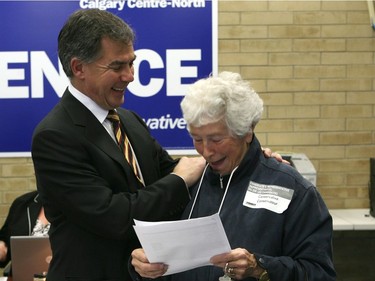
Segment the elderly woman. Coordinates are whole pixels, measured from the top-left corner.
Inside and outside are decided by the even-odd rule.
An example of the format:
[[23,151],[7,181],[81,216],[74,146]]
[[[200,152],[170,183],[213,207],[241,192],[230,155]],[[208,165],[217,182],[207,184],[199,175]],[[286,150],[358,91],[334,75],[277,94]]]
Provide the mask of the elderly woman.
[[[314,185],[305,179],[292,167],[279,162],[273,158],[267,158],[263,155],[260,143],[255,135],[254,130],[262,115],[263,103],[257,93],[236,73],[222,72],[218,76],[200,80],[192,85],[181,104],[181,108],[196,149],[208,162],[201,180],[192,190],[192,199],[181,218],[196,218],[219,213],[232,249],[229,253],[224,253],[211,258],[211,265],[164,277],[172,280],[187,281],[199,280],[210,281],[227,280],[316,281],[329,281],[337,279],[332,259],[332,219],[325,204]],[[163,264],[149,264],[142,249],[137,249],[132,254],[132,265],[141,276],[153,278],[161,276],[165,273],[167,266]]]

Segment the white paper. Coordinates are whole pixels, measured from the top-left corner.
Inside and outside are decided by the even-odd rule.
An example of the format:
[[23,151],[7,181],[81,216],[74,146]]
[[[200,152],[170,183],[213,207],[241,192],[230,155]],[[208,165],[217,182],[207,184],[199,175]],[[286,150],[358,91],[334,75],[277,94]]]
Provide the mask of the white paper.
[[158,222],[148,222],[136,220],[134,228],[148,259],[152,263],[163,263],[168,265],[168,269],[165,275],[176,273],[211,264],[209,263],[210,258],[215,255],[229,252],[231,249],[218,213],[210,216],[186,220]]

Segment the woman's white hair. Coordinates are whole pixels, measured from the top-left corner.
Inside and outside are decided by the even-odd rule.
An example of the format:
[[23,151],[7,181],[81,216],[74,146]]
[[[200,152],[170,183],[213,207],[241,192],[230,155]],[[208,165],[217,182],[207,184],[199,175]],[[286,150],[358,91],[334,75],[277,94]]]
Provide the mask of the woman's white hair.
[[241,78],[240,74],[231,72],[222,72],[215,76],[211,76],[207,78],[198,80],[190,86],[186,94],[181,103],[181,107],[183,116],[187,123],[189,129],[190,126],[198,127],[220,121],[225,121],[229,130],[234,136],[241,137],[252,131],[260,120],[263,110],[263,101],[250,85],[250,84]]

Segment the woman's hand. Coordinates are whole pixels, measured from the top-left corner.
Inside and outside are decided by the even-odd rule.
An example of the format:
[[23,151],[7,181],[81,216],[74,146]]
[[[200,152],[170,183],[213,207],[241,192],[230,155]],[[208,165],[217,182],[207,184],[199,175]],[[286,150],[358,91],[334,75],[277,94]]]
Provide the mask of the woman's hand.
[[149,263],[144,251],[142,248],[138,248],[133,251],[131,255],[132,259],[131,263],[135,269],[137,273],[141,275],[142,277],[151,278],[153,279],[161,276],[167,271],[168,267],[167,265],[160,263]]
[[262,272],[263,274],[264,269],[259,266],[254,255],[245,249],[241,248],[236,248],[238,249],[231,250],[231,252],[218,255],[211,257],[210,261],[214,266],[222,267],[225,274],[231,278],[239,280],[251,277],[259,278]]

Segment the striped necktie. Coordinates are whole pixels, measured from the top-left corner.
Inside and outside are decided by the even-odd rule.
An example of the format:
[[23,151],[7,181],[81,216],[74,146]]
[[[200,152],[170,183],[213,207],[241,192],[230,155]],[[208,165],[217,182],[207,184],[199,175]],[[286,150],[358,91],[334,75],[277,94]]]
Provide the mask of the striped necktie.
[[120,120],[118,113],[114,110],[109,110],[109,112],[107,116],[107,119],[112,122],[114,133],[118,144],[121,150],[124,154],[125,158],[129,164],[132,168],[133,171],[140,183],[144,186],[144,184],[140,176],[140,173],[131,147],[127,136],[123,130],[122,131]]

